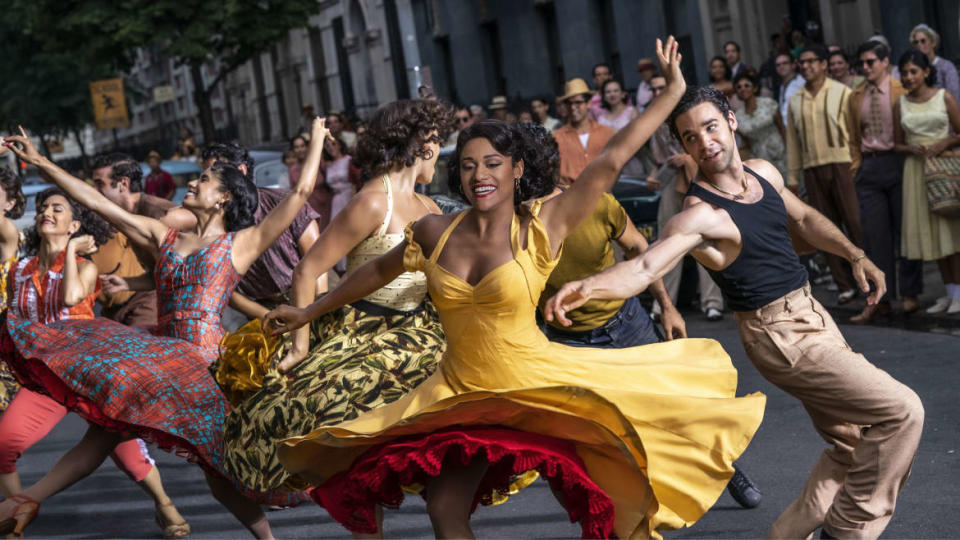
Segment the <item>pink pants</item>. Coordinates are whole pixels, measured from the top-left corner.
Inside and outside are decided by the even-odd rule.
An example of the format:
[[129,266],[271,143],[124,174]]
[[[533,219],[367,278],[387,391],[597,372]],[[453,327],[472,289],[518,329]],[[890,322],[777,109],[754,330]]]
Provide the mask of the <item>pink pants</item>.
[[[21,387],[8,407],[0,416],[0,474],[8,474],[16,471],[16,462],[25,451],[48,434],[68,413],[68,409],[46,396]],[[138,482],[144,479],[153,467],[154,463],[142,441],[138,439],[132,439],[119,444],[110,455],[118,467],[132,479]]]

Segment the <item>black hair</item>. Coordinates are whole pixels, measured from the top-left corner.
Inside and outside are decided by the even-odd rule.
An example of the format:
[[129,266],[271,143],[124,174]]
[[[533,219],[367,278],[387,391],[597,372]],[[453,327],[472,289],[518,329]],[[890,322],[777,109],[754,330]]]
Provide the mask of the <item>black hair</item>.
[[898,62],[898,67],[901,73],[901,77],[907,63],[912,63],[917,66],[922,70],[929,69],[929,73],[925,80],[926,85],[932,87],[936,85],[936,68],[930,62],[926,55],[915,49],[911,49],[902,54]]
[[430,143],[442,144],[453,128],[455,111],[453,107],[439,100],[399,100],[382,105],[370,120],[366,130],[358,137],[354,155],[354,164],[362,170],[365,178],[373,178],[396,167],[412,167],[418,158],[426,160],[433,158],[432,150],[426,146]]
[[251,226],[255,223],[254,216],[259,203],[257,188],[240,170],[235,164],[217,161],[209,168],[217,177],[220,183],[220,191],[231,193],[231,198],[223,205],[225,229],[229,232],[237,231]]
[[623,100],[624,104],[628,98],[628,95],[624,89],[624,85],[616,78],[611,78],[604,82],[599,89],[600,94],[601,98],[601,105],[603,109],[610,110],[612,105],[608,103],[604,97],[603,98],[606,86],[611,83],[614,83],[619,85],[624,95]]
[[213,143],[205,148],[202,154],[202,160],[205,161],[212,159],[215,161],[224,161],[233,164],[237,166],[244,165],[247,171],[246,176],[248,180],[253,181],[254,162],[247,149],[235,143]]
[[290,139],[289,145],[289,149],[293,151],[295,141],[298,139],[303,140],[304,144],[309,147],[309,143],[307,139],[307,137],[302,134],[298,134]]
[[115,187],[121,178],[126,177],[129,179],[129,189],[131,193],[137,193],[142,191],[142,184],[143,172],[139,163],[128,154],[120,153],[105,153],[95,157],[93,163],[93,168],[96,169],[107,167],[111,168],[110,176],[112,187]]
[[[341,154],[341,157],[349,154],[348,149],[346,142],[340,137],[331,135],[334,141],[338,146]],[[322,150],[322,158],[327,161],[333,161],[333,157],[326,149],[326,145]]]
[[529,101],[531,105],[535,101],[539,101],[543,103],[549,107],[552,105],[553,100],[541,95],[539,95],[532,97]]
[[[741,53],[741,49],[740,44],[735,41],[732,40],[725,42],[723,46],[724,52],[726,49],[727,45],[734,45],[738,53]],[[775,37],[778,34],[774,34]]]
[[726,60],[723,56],[717,55],[712,58],[708,64],[708,77],[711,77],[711,82],[715,82],[710,75],[709,72],[714,62],[720,61],[724,67],[724,79],[729,81],[732,77],[732,72],[731,68],[727,65]]
[[731,107],[724,93],[719,90],[709,86],[689,86],[674,109],[669,116],[667,122],[672,133],[677,140],[682,142],[676,126],[676,121],[679,116],[685,113],[692,108],[704,103],[710,103],[715,106],[724,118],[728,118]]
[[[35,205],[38,216],[42,211],[42,204],[51,197],[58,195],[66,199],[71,209],[72,220],[80,222],[80,228],[70,237],[75,237],[83,235],[91,235],[98,246],[105,244],[114,233],[112,227],[97,214],[74,200],[58,187],[51,187],[35,195]],[[25,240],[23,248],[24,254],[33,255],[37,254],[42,240],[33,225],[24,232]]]
[[880,61],[890,57],[890,48],[878,40],[869,40],[859,46],[856,53],[856,58],[859,59],[862,54],[868,52],[873,52]]
[[14,205],[11,209],[4,212],[5,217],[12,219],[20,218],[23,214],[26,200],[22,190],[20,178],[12,171],[6,167],[0,167],[0,188],[5,192],[7,200],[14,200]]
[[815,54],[818,60],[823,61],[828,61],[829,57],[829,52],[827,48],[821,44],[817,43],[813,43],[805,46],[800,52],[799,56],[806,52],[811,52]]
[[606,67],[611,76],[613,75],[613,71],[610,65],[606,62],[600,62],[596,64],[592,68],[591,72],[591,76],[595,76],[595,72],[597,68],[602,67]]
[[515,205],[519,206],[524,201],[545,196],[551,193],[556,185],[559,177],[559,151],[556,141],[548,131],[537,124],[521,123],[510,125],[498,120],[483,120],[460,132],[455,150],[448,160],[448,186],[451,193],[457,193],[466,200],[463,195],[460,171],[460,155],[464,147],[473,138],[486,138],[497,152],[510,158],[514,164],[521,159],[524,164],[523,174],[519,182],[519,187],[515,194]]
[[834,57],[834,56],[838,56],[842,57],[847,64],[850,64],[850,61],[846,54],[842,52],[844,51],[838,50],[834,50],[834,51],[828,53],[828,59]]
[[786,56],[789,60],[791,64],[791,65],[795,64],[796,60],[793,55],[789,52],[779,52],[774,56],[775,63],[776,65],[776,60],[777,60],[782,56]]
[[739,72],[734,78],[732,82],[735,89],[740,80],[746,79],[755,87],[759,88],[759,82],[756,73],[751,69],[744,69]]

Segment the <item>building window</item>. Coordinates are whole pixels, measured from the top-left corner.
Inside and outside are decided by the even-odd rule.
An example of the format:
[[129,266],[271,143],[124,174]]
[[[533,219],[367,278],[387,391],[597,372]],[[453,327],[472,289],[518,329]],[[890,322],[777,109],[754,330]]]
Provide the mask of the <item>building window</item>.
[[507,95],[507,81],[503,74],[503,59],[502,45],[499,34],[499,27],[496,20],[492,20],[487,22],[481,23],[482,49],[489,82],[491,83],[489,89],[493,95]]

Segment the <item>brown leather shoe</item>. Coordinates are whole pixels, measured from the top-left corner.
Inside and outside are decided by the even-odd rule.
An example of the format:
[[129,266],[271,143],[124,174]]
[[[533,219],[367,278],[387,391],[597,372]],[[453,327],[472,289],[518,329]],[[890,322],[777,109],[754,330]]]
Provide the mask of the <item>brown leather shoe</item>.
[[860,314],[850,318],[850,322],[854,324],[869,324],[876,317],[891,314],[892,308],[888,302],[882,302],[875,305],[866,305]]
[[902,298],[902,311],[906,316],[915,312],[920,308],[920,304],[918,300],[914,297],[906,297],[906,296]]

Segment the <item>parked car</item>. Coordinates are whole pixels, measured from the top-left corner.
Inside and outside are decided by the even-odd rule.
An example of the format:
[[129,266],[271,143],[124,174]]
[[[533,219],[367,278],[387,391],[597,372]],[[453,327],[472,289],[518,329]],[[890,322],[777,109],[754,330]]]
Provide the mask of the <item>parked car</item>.
[[632,177],[622,176],[614,186],[611,193],[624,208],[638,230],[644,235],[648,242],[652,242],[656,240],[658,233],[657,218],[660,196],[660,192],[650,189],[644,179]]
[[258,187],[271,188],[285,188],[289,187],[288,169],[282,159],[283,153],[278,151],[257,150],[253,150],[249,152],[254,161],[254,182]]

